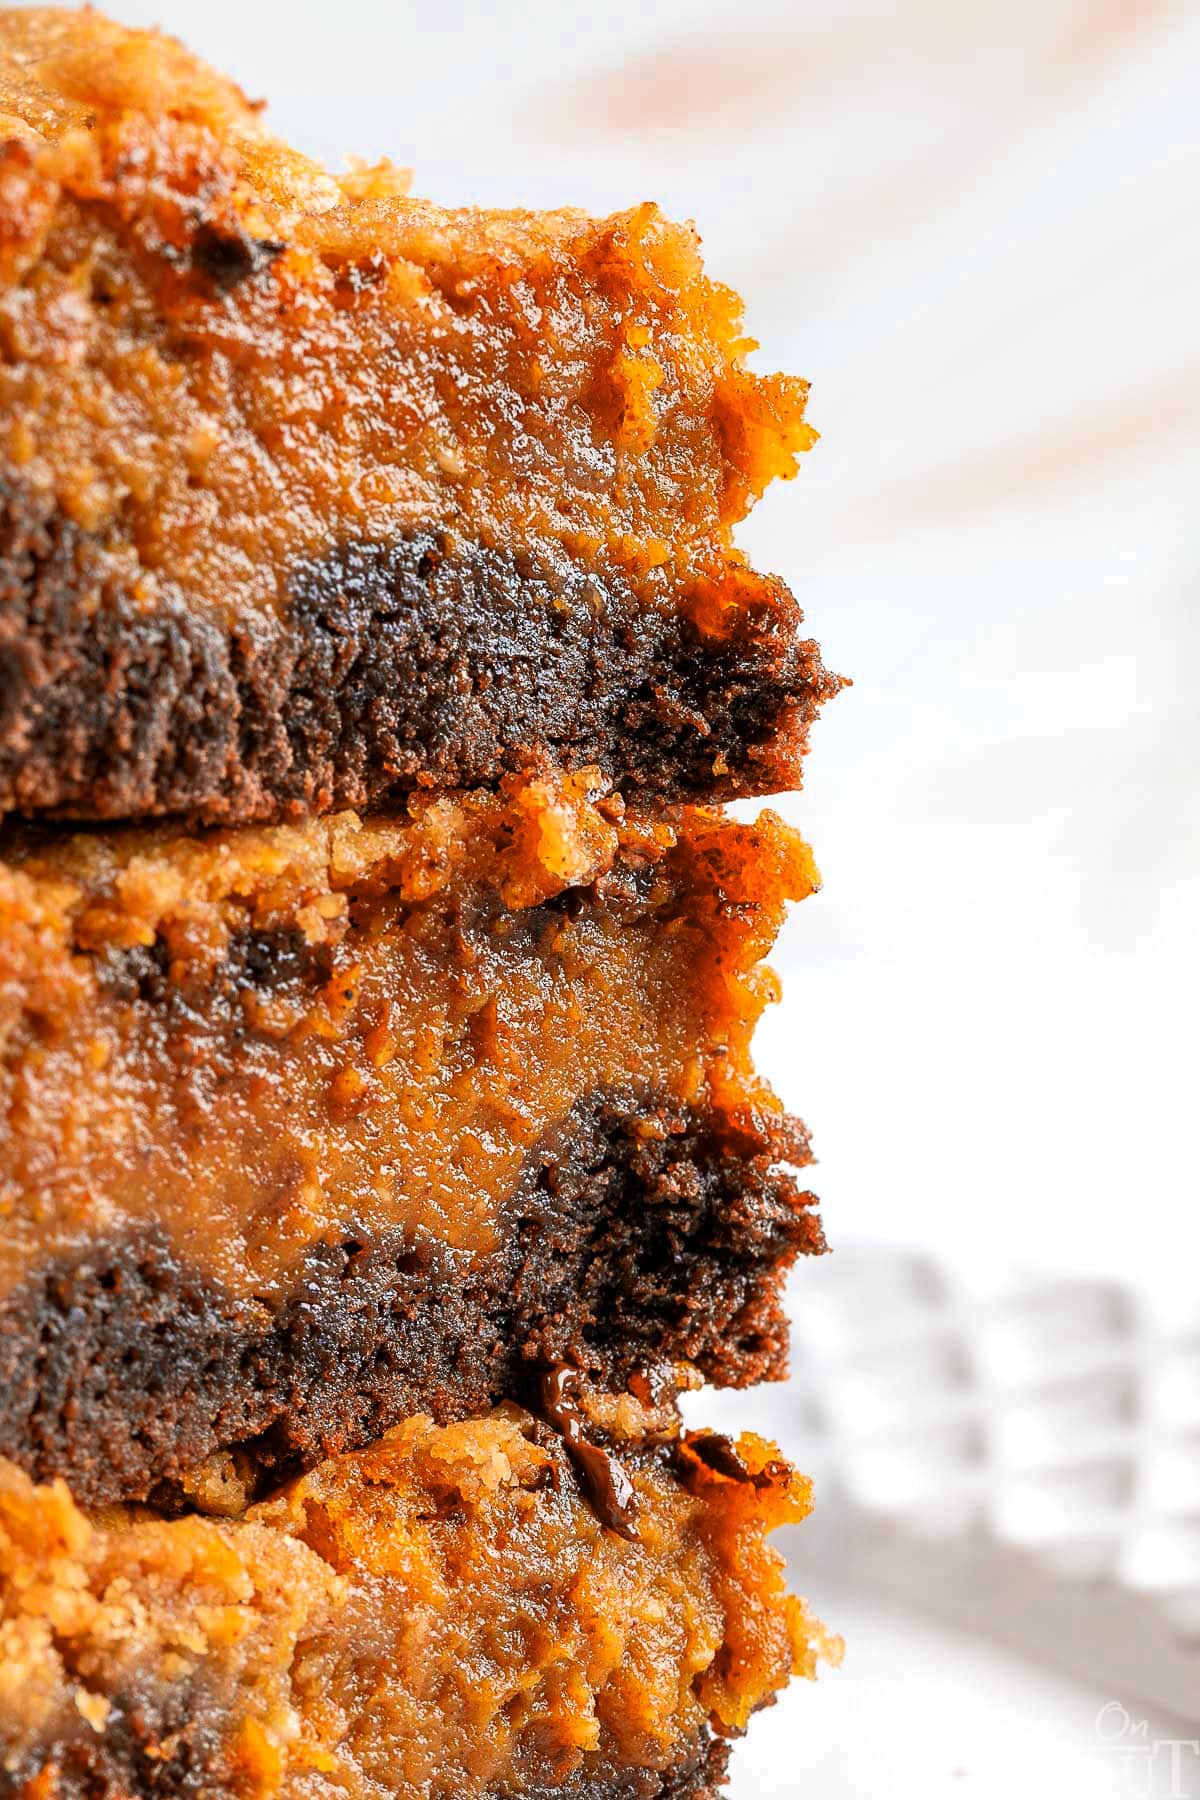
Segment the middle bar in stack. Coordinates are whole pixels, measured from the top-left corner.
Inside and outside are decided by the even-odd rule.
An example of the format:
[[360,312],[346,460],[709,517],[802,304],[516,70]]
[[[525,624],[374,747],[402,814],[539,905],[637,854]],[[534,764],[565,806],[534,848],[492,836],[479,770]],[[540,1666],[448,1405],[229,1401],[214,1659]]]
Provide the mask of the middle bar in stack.
[[65,1474],[80,1502],[189,1499],[219,1453],[240,1452],[260,1490],[330,1454],[370,1443],[411,1413],[467,1418],[499,1399],[535,1397],[547,1369],[566,1364],[617,1387],[680,1360],[729,1385],[780,1374],[786,1347],[778,1284],[795,1254],[821,1249],[820,1227],[791,1170],[808,1160],[805,1137],[751,1070],[748,1039],[773,984],[762,964],[789,900],[809,893],[817,879],[805,846],[769,813],[746,825],[699,807],[634,819],[594,771],[554,780],[509,778],[498,793],[416,798],[398,818],[338,814],[306,824],[199,834],[138,827],[76,832],[10,824],[0,842],[0,1080],[9,1136],[0,1187],[0,1450],[39,1480]]

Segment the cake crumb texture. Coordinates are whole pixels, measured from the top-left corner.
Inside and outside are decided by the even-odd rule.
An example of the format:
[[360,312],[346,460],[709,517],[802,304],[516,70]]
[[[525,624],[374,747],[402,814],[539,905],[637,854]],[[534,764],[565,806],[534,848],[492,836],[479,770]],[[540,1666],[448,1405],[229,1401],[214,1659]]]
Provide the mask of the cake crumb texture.
[[414,1416],[372,1449],[333,1461],[237,1519],[159,1519],[139,1508],[83,1514],[60,1482],[39,1489],[9,1464],[0,1471],[0,1727],[6,1792],[27,1796],[175,1792],[246,1796],[327,1794],[433,1796],[703,1792],[671,1785],[673,1769],[698,1760],[697,1745],[737,1732],[792,1674],[812,1675],[817,1657],[837,1649],[783,1585],[782,1564],[766,1533],[807,1513],[810,1489],[761,1439],[742,1438],[736,1475],[712,1469],[687,1441],[625,1447],[641,1510],[636,1542],[605,1531],[580,1495],[558,1439],[529,1414],[507,1404],[487,1417],[443,1427]]
[[110,818],[179,813],[211,822],[260,821],[379,800],[423,786],[466,787],[542,759],[569,770],[595,762],[624,790],[677,800],[793,787],[810,719],[839,683],[824,671],[785,584],[754,572],[733,547],[732,529],[772,478],[790,476],[812,439],[803,380],[750,372],[739,301],[703,273],[695,233],[646,204],[601,221],[578,212],[448,210],[409,195],[388,169],[334,178],[274,138],[239,90],[160,33],[124,30],[91,10],[0,11],[0,806]]

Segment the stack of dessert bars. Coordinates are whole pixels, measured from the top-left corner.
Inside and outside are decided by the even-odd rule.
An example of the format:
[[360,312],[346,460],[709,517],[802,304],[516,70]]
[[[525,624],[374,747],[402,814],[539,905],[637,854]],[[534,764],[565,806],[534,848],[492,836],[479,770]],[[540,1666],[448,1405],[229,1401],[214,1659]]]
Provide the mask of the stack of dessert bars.
[[334,178],[273,138],[241,91],[163,36],[117,28],[91,10],[0,12],[0,1719],[0,1795],[30,1800],[396,1796],[403,1800],[693,1800],[715,1793],[748,1716],[835,1645],[786,1587],[767,1531],[807,1511],[808,1486],[765,1441],[681,1428],[681,1390],[778,1378],[787,1353],[779,1286],[792,1260],[823,1248],[811,1196],[797,1185],[808,1142],[750,1065],[749,1036],[774,987],[763,963],[787,904],[816,884],[808,849],[771,813],[736,823],[723,803],[795,786],[812,715],[834,689],[784,584],[754,572],[732,546],[731,528],[810,443],[801,381],[749,373],[737,299],[703,275],[694,234],[645,205],[619,216],[451,211],[411,198],[389,164]]

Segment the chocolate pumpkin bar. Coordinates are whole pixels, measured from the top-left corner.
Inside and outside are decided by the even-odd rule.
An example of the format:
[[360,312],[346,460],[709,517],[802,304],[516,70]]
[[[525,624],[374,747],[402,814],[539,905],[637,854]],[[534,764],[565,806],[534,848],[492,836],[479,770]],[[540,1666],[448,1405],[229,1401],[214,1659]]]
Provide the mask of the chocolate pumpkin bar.
[[817,1657],[838,1649],[782,1583],[782,1560],[765,1541],[772,1527],[804,1518],[810,1490],[762,1440],[680,1436],[669,1408],[648,1409],[627,1398],[592,1400],[589,1421],[627,1473],[631,1527],[620,1535],[598,1521],[554,1432],[516,1405],[445,1427],[414,1416],[370,1449],[325,1463],[278,1495],[231,1517],[161,1518],[137,1507],[84,1514],[61,1482],[38,1488],[10,1463],[0,1468],[0,1794],[30,1800],[125,1800],[125,1796],[194,1793],[218,1800],[388,1794],[396,1800],[515,1800],[704,1800],[724,1769],[727,1739],[795,1673],[812,1675]]
[[736,1385],[782,1372],[787,1345],[778,1284],[795,1254],[823,1247],[818,1222],[792,1171],[808,1160],[807,1140],[751,1069],[749,1035],[774,986],[762,963],[786,907],[817,880],[807,847],[771,813],[748,825],[696,808],[650,822],[630,816],[595,771],[553,782],[508,778],[497,792],[413,798],[404,814],[182,835],[161,827],[87,832],[12,823],[0,837],[0,1104],[6,1124],[0,1202],[0,1451],[40,1479],[63,1474],[84,1503],[147,1497],[217,1451],[241,1446],[268,1480],[370,1439],[412,1411],[457,1417],[523,1391],[549,1363],[569,1361],[620,1381],[634,1368],[683,1357],[717,1381]]
[[271,136],[239,90],[164,36],[111,25],[91,10],[0,11],[0,808],[107,819],[180,813],[205,822],[273,821],[317,810],[392,802],[415,787],[476,787],[506,770],[599,768],[626,794],[677,801],[793,788],[811,717],[839,683],[824,670],[785,585],[753,571],[732,546],[732,529],[774,475],[788,476],[811,441],[802,380],[751,374],[737,297],[704,276],[693,229],[670,224],[650,204],[602,221],[577,213],[451,211],[409,196],[388,166],[335,179]]

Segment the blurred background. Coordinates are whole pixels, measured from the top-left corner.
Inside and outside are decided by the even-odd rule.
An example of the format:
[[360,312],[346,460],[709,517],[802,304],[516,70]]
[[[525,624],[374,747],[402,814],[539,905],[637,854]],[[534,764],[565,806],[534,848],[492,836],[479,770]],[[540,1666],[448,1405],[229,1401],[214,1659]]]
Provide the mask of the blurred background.
[[[743,291],[761,365],[807,374],[820,441],[794,483],[763,501],[742,542],[795,587],[829,663],[855,680],[818,728],[805,794],[782,803],[814,843],[828,885],[796,913],[778,957],[788,997],[763,1027],[761,1061],[814,1129],[827,1228],[840,1254],[793,1285],[803,1353],[791,1388],[719,1407],[812,1449],[825,1517],[796,1555],[820,1609],[851,1639],[846,1671],[780,1707],[735,1761],[734,1796],[1079,1795],[1200,1793],[1200,1749],[1131,1762],[1139,1745],[1190,1741],[1165,1713],[1200,1714],[1200,1390],[1196,921],[1200,897],[1200,6],[1139,0],[891,0],[640,0],[602,6],[294,0],[286,9],[220,0],[110,0],[122,20],[165,25],[270,103],[276,129],[335,168],[352,152],[413,166],[416,191],[445,203],[626,205],[648,197],[699,225],[710,271]],[[1096,1727],[1099,1707],[1128,1703],[1131,1736]],[[1026,1362],[988,1344],[1013,1319]],[[889,1430],[909,1456],[876,1455]]]

